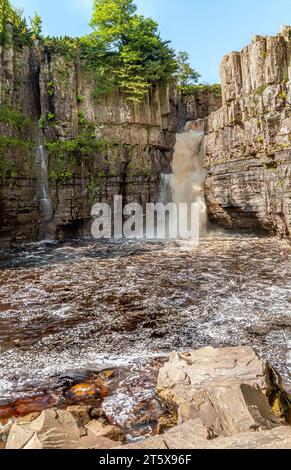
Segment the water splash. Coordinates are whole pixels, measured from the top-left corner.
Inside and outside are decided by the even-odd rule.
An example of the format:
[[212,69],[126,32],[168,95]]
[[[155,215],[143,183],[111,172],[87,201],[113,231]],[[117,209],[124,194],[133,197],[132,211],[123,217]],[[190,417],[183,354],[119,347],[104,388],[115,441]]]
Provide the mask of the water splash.
[[39,238],[43,240],[44,239],[50,239],[49,231],[49,227],[53,217],[53,213],[52,202],[49,194],[48,177],[48,156],[43,143],[43,134],[42,129],[40,123],[38,123],[38,144],[36,151],[36,162],[38,169],[38,178],[37,199],[39,203],[40,226],[39,231]]
[[173,182],[173,201],[176,203],[189,203],[188,218],[187,224],[189,228],[190,214],[190,205],[194,203],[198,203],[200,210],[200,235],[206,234],[207,230],[207,209],[203,191],[203,187],[206,176],[206,172],[203,166],[204,160],[204,120],[189,121],[181,134],[177,134],[173,157],[172,168],[174,177]]

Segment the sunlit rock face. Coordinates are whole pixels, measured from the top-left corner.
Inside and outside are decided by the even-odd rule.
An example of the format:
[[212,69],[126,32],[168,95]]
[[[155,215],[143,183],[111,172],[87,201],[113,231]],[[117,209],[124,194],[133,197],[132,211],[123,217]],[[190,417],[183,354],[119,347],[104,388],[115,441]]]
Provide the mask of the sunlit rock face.
[[266,37],[256,36],[251,44],[239,52],[233,52],[223,58],[221,65],[221,73],[223,106],[208,117],[208,135],[206,139],[206,163],[209,173],[206,185],[206,194],[211,218],[225,227],[234,228],[259,229],[282,235],[290,235],[291,225],[291,115],[290,111],[291,101],[291,27],[284,27],[276,37]]

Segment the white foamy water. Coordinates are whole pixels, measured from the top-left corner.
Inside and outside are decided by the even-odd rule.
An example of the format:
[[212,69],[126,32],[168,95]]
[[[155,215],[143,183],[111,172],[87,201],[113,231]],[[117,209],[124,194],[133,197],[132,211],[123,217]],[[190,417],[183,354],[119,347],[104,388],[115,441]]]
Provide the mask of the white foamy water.
[[190,210],[191,204],[195,203],[199,205],[200,219],[200,236],[205,235],[207,231],[207,209],[204,197],[204,192],[203,187],[206,176],[206,172],[203,165],[204,161],[204,121],[198,120],[199,121],[188,122],[183,133],[177,135],[172,164],[173,174],[173,186],[172,190],[173,200],[177,204],[186,202],[189,206],[186,224],[189,228]]
[[51,223],[53,216],[53,212],[52,201],[50,197],[49,191],[48,178],[48,157],[47,152],[44,147],[43,138],[43,134],[40,125],[38,125],[38,136],[39,144],[36,150],[36,161],[38,168],[38,190],[37,197],[39,205],[40,222],[39,239],[49,239],[49,224]]

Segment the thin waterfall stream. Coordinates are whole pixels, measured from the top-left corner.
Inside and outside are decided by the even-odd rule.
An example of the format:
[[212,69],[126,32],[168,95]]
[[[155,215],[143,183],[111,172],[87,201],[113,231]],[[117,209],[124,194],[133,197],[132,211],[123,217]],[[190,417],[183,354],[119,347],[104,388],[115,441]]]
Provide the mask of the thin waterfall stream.
[[49,230],[49,226],[52,220],[53,216],[53,212],[52,201],[50,197],[49,191],[48,176],[48,156],[47,152],[44,147],[43,137],[43,133],[40,122],[38,124],[38,145],[36,151],[36,161],[38,169],[38,183],[37,198],[39,205],[40,226],[39,231],[39,240],[50,239]]

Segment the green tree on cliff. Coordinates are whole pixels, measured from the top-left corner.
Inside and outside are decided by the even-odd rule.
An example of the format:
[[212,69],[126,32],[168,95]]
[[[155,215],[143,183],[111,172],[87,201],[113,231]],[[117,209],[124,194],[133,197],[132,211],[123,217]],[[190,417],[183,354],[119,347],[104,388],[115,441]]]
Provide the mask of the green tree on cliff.
[[200,75],[196,70],[191,67],[190,62],[189,54],[184,51],[178,53],[176,57],[177,67],[177,72],[178,86],[182,92],[187,92],[191,86],[197,83],[200,77]]
[[2,46],[8,43],[11,39],[12,34],[14,38],[20,44],[25,44],[36,37],[36,34],[40,35],[41,29],[41,19],[37,13],[31,21],[31,28],[28,27],[27,22],[25,18],[21,9],[17,9],[13,7],[9,0],[0,0],[0,43]]
[[34,39],[39,39],[41,35],[42,29],[42,20],[39,14],[36,12],[33,18],[30,18],[31,28],[31,32],[33,40]]
[[9,24],[11,24],[12,25],[15,21],[15,12],[10,3],[9,0],[0,0],[0,43],[2,46],[6,44],[9,40]]
[[177,66],[174,56],[174,52],[169,46],[169,42],[162,40],[158,30],[158,24],[152,20],[136,13],[137,8],[132,0],[95,0],[94,5],[91,26],[95,29],[98,40],[105,48],[108,65],[108,72],[131,101],[141,101],[154,81],[170,81]]

